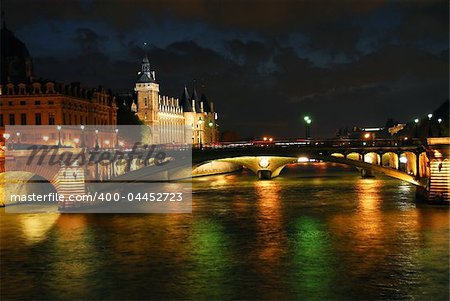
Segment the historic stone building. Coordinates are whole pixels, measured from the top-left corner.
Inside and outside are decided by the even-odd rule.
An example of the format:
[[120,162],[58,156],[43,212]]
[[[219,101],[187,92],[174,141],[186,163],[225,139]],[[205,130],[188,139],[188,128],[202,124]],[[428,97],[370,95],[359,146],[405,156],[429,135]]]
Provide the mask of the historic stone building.
[[[61,84],[50,81],[39,81],[34,78],[31,58],[26,46],[3,24],[1,31],[1,68],[0,91],[0,132],[3,145],[5,136],[17,140],[16,133],[5,133],[5,125],[55,125],[53,132],[41,134],[43,138],[42,143],[47,144],[55,144],[57,137],[57,126],[67,126],[63,131],[62,143],[66,145],[75,146],[80,139],[70,133],[68,126],[75,125],[79,126],[84,125],[117,125],[117,108],[114,98],[106,91],[100,87],[96,89],[83,89],[79,83]],[[25,142],[25,137],[21,137],[22,142]]]
[[[160,95],[159,83],[156,80],[156,75],[155,71],[151,70],[149,61],[146,56],[142,62],[142,67],[135,85],[135,89],[137,96],[137,103],[133,102],[131,108],[146,125],[155,126],[155,130],[153,134],[153,143],[191,143],[195,145],[210,144],[217,143],[218,139],[217,113],[215,112],[213,103],[207,100],[205,93],[199,98],[194,84],[192,94],[191,97],[185,85],[181,98],[177,98]],[[192,138],[186,138],[185,133],[185,128],[192,129]]]

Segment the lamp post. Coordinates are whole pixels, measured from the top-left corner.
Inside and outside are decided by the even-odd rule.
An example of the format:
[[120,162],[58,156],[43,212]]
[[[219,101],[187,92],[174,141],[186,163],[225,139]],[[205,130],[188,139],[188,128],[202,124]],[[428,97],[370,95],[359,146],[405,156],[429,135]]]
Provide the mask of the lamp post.
[[8,140],[10,136],[10,135],[9,133],[5,133],[4,132],[3,137],[5,140],[5,146],[7,150],[8,148]]
[[419,120],[417,117],[415,120],[414,118],[415,128],[415,138],[418,138],[418,126]]
[[95,147],[95,148],[99,148],[98,137],[98,132],[99,132],[97,128],[95,131],[96,138]]
[[428,137],[432,137],[432,130],[431,123],[431,119],[433,116],[434,115],[430,113],[426,116],[428,116],[428,121],[429,119],[428,126]]
[[21,133],[19,132],[16,133],[17,139],[17,144],[19,145],[21,143],[20,138]]
[[85,141],[84,132],[85,126],[83,125],[80,126],[81,130],[81,146],[82,148],[85,147]]
[[199,145],[201,150],[202,148],[202,136],[201,132],[202,132],[201,128],[203,121],[201,117],[200,116],[198,121],[199,131]]
[[304,117],[305,125],[305,138],[308,139],[310,138],[310,126],[312,122],[312,118],[311,120],[310,116],[306,116]]
[[57,126],[58,134],[58,147],[61,147],[62,146],[61,139],[61,129],[62,129],[61,125],[59,125]]
[[438,121],[439,128],[438,131],[438,136],[441,137],[442,136],[441,125],[442,122],[442,118],[439,118]]
[[115,147],[118,148],[119,146],[119,141],[118,134],[119,130],[117,127],[115,130],[115,140],[116,138],[115,143]]
[[212,145],[213,143],[213,130],[214,132],[213,125],[214,125],[212,121],[211,120],[208,124],[210,128],[211,136],[210,144]]

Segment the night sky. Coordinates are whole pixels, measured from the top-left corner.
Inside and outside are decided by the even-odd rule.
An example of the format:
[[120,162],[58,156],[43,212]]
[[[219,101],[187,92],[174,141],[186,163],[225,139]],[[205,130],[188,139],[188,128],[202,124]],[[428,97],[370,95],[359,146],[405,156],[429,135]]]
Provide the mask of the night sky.
[[308,112],[313,118],[312,136],[333,136],[339,127],[384,125],[388,118],[408,122],[433,110],[448,98],[449,34],[448,1],[321,1],[258,1],[250,0],[236,1],[194,0],[144,1],[2,0],[8,27],[27,45],[32,57],[36,76],[62,82],[81,81],[83,86],[92,87],[102,85],[116,91],[132,90],[144,54],[143,43],[150,42],[149,58],[163,94],[179,97],[185,83],[191,91],[192,80],[196,78],[199,91],[203,89],[209,98],[215,102],[220,119],[220,129],[237,131],[241,137],[271,135],[277,137],[300,137],[304,134],[303,115]]

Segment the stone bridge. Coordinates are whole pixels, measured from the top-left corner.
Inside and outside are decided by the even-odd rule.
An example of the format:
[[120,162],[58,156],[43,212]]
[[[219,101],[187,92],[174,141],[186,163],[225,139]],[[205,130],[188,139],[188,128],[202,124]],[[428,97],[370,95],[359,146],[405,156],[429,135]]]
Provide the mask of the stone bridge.
[[[144,179],[171,181],[202,175],[215,174],[232,171],[242,167],[248,168],[260,179],[271,179],[278,176],[286,165],[313,160],[343,164],[358,168],[364,176],[371,176],[377,172],[416,185],[425,198],[432,200],[449,200],[449,188],[450,170],[448,149],[450,144],[450,138],[431,138],[426,145],[414,143],[403,145],[388,143],[382,145],[361,143],[350,145],[343,143],[323,143],[319,141],[305,145],[297,145],[293,143],[262,145],[250,145],[236,146],[223,145],[219,147],[192,150],[192,162],[188,159],[189,164],[182,164],[170,169],[155,166],[153,159],[146,160],[137,158],[130,161],[122,160],[100,160],[87,168],[79,166],[76,160],[71,164],[43,162],[39,166],[26,164],[30,154],[30,150],[14,150],[6,157],[7,173],[0,174],[4,181],[30,182],[46,182],[52,184],[57,192],[64,195],[89,193],[88,186],[100,182],[110,182],[110,188],[122,183]],[[69,151],[73,155],[90,150],[82,149],[69,149],[59,148],[56,153],[60,156]]]

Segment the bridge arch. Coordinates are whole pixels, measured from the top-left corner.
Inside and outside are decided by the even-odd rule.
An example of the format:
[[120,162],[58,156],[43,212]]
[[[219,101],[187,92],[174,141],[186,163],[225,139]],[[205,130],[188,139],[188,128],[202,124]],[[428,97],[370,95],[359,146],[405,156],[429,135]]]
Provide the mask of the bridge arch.
[[341,158],[345,158],[345,154],[339,153],[332,153],[331,156]]
[[365,162],[377,165],[382,165],[380,164],[381,160],[381,156],[378,153],[374,152],[369,152],[364,154],[364,162]]
[[26,171],[8,171],[0,174],[0,182],[4,188],[4,197],[0,198],[0,205],[4,206],[4,205],[9,203],[10,197],[11,194],[20,195],[25,195],[32,191],[37,194],[47,194],[53,192],[57,192],[57,186],[54,180],[50,181],[38,174]]
[[416,175],[417,173],[416,161],[417,155],[413,152],[406,151],[399,154],[399,165],[398,169],[405,172],[409,174]]
[[358,161],[362,161],[362,154],[361,154],[357,152],[349,152],[351,153],[347,153],[345,157],[347,159]]
[[399,157],[397,153],[393,152],[385,152],[387,153],[382,154],[381,158],[382,166],[385,167],[396,169],[398,169],[398,163]]

